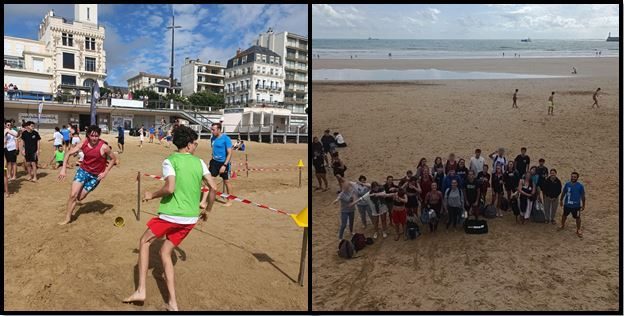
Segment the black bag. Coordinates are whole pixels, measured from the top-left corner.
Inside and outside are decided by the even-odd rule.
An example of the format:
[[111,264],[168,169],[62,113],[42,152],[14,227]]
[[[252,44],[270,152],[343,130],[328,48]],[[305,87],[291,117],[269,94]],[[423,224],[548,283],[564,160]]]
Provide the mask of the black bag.
[[343,258],[348,259],[352,258],[355,252],[355,249],[353,245],[349,240],[344,239],[340,241],[338,248],[338,255]]
[[519,202],[519,198],[512,198],[510,202],[511,210],[512,210],[514,215],[516,216],[520,215],[520,209]]
[[367,238],[366,239],[366,243],[367,245],[371,245],[374,244],[374,239],[369,237]]
[[482,215],[486,218],[495,218],[496,216],[496,207],[493,205],[487,205],[482,208]]
[[508,211],[509,209],[509,202],[506,197],[501,197],[500,202],[501,209],[504,211]]
[[420,220],[423,225],[425,225],[429,224],[430,220],[429,211],[429,209],[425,207],[421,210]]
[[488,232],[488,227],[487,222],[486,220],[466,219],[464,223],[464,229],[465,233],[470,234],[484,234]]
[[406,229],[409,239],[415,239],[421,235],[419,228],[419,227],[416,223],[412,221],[408,221],[406,225]]
[[535,222],[544,223],[546,219],[544,210],[542,204],[541,209],[538,205],[539,201],[535,201],[532,208],[531,215],[531,219]]
[[366,238],[363,234],[359,233],[357,233],[352,237],[351,241],[356,251],[360,251],[362,249],[366,246]]

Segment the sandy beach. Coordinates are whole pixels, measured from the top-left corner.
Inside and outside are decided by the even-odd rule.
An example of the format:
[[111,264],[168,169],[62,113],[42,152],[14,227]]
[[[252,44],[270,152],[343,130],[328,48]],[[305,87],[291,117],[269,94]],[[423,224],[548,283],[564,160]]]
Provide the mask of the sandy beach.
[[[555,225],[532,223],[517,226],[511,213],[488,221],[490,232],[484,235],[469,235],[441,227],[434,236],[420,225],[424,235],[413,241],[394,241],[394,229],[389,227],[390,236],[364,248],[354,259],[346,260],[337,256],[339,217],[339,206],[330,204],[338,188],[330,168],[328,175],[330,191],[313,193],[313,291],[312,296],[313,310],[324,311],[353,310],[412,311],[536,311],[617,310],[619,297],[618,247],[619,229],[619,128],[619,62],[617,58],[499,59],[471,60],[335,60],[313,59],[313,69],[434,69],[457,71],[485,71],[569,76],[572,66],[577,67],[578,75],[566,78],[548,79],[410,81],[400,82],[313,82],[313,136],[322,136],[323,130],[340,131],[349,147],[338,149],[347,167],[346,177],[353,182],[362,174],[370,181],[381,181],[388,175],[403,176],[407,170],[415,170],[419,159],[426,156],[430,165],[437,155],[445,160],[451,152],[468,161],[478,147],[487,155],[499,147],[506,147],[506,156],[514,159],[525,146],[533,164],[543,157],[548,168],[556,168],[562,183],[569,181],[571,172],[577,170],[587,192],[587,207],[582,216],[584,239],[576,237],[574,220],[569,217],[564,231],[558,232]],[[554,116],[547,116],[547,101],[551,91],[556,91]],[[355,231],[372,237],[372,224],[365,231],[356,211]],[[602,88],[599,109],[592,109],[592,95],[598,86]],[[518,88],[518,109],[512,109],[512,93]],[[561,221],[562,208],[557,209],[557,223]],[[313,187],[319,186],[316,179],[312,177]]]
[[[168,296],[159,254],[162,240],[155,241],[150,252],[150,265],[147,277],[147,298],[143,306],[124,304],[120,301],[133,292],[138,281],[137,267],[139,237],[146,231],[146,222],[157,212],[158,200],[142,203],[140,221],[133,217],[137,199],[136,171],[161,176],[161,162],[174,150],[157,144],[145,144],[139,149],[138,137],[126,136],[126,149],[120,156],[121,164],[112,169],[107,177],[76,209],[77,219],[68,225],[58,226],[65,213],[66,202],[76,169],[68,169],[68,180],[57,182],[58,170],[40,169],[38,184],[26,181],[25,171],[19,166],[18,180],[10,183],[11,197],[4,199],[4,309],[15,311],[37,310],[130,311],[163,311]],[[229,208],[217,202],[205,223],[198,225],[174,252],[175,278],[178,303],[181,310],[207,311],[266,310],[307,310],[308,302],[307,278],[304,288],[297,284],[301,246],[302,232],[290,217],[234,201]],[[307,187],[298,188],[298,170],[278,172],[249,172],[249,179],[243,171],[233,180],[234,194],[252,201],[296,213],[308,205]],[[307,144],[263,144],[248,142],[247,147],[250,168],[294,168],[301,158],[307,167]],[[52,155],[52,134],[45,134],[41,144],[43,161],[47,163]],[[210,145],[206,139],[200,141],[196,154],[207,162],[210,158]],[[156,191],[163,183],[143,176],[141,183],[143,190]],[[244,169],[245,154],[241,152],[234,152],[234,169]],[[125,217],[125,226],[118,228],[112,224],[117,216]],[[104,134],[103,138],[117,149],[115,135]],[[18,155],[18,163],[24,158]],[[307,173],[302,180],[307,182]]]

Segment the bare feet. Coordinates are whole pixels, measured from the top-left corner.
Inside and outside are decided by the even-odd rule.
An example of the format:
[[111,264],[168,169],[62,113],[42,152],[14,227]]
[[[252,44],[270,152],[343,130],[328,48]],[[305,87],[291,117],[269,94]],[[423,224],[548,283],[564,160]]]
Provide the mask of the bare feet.
[[577,231],[576,233],[579,238],[583,238],[583,234],[582,231],[578,230]]
[[565,228],[563,227],[559,227],[558,226],[557,231],[561,231]]
[[232,204],[233,203],[229,200],[226,201],[228,202],[225,202],[223,206],[228,207],[230,207]]
[[166,307],[167,311],[177,311],[179,310],[177,304],[167,303],[169,304],[165,304],[165,309]]
[[71,222],[71,218],[69,219],[64,220],[66,221],[60,222],[59,221],[58,225],[65,225]]
[[123,300],[124,303],[138,302],[142,302],[145,301],[146,295],[144,292],[135,291],[132,295]]

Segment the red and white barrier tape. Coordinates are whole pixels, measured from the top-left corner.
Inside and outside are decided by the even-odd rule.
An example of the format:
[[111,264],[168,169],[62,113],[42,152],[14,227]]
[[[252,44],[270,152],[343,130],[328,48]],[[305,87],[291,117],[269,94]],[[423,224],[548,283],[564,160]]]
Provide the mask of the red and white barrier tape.
[[232,171],[239,172],[244,172],[248,170],[249,171],[291,171],[298,170],[298,168],[294,167],[296,168],[256,168],[242,169],[234,170]]
[[[228,194],[217,191],[215,194],[226,199],[232,200],[246,204],[251,204],[261,208],[267,209],[283,215],[291,215],[288,212],[270,207],[263,204],[259,204],[246,199],[237,197],[233,195]],[[144,174],[144,176],[150,177],[159,180],[164,181],[163,177],[154,175]],[[204,186],[201,189],[202,192],[209,192],[209,188]]]

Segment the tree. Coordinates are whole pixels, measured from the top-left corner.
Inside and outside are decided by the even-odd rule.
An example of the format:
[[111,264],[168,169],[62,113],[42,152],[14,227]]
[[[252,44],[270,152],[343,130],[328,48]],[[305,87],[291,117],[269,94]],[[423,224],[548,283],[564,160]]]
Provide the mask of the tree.
[[178,102],[187,105],[189,104],[189,100],[185,97],[178,94],[174,94],[170,93],[163,98],[168,101],[172,99],[176,102]]
[[133,99],[134,100],[140,100],[142,95],[143,97],[147,96],[149,99],[150,100],[158,100],[159,98],[159,94],[151,90],[145,89],[146,88],[138,90],[137,90],[132,93]]
[[214,108],[220,108],[224,106],[224,99],[223,95],[214,93],[209,91],[203,91],[192,94],[188,99],[192,105],[205,108],[211,107]]

